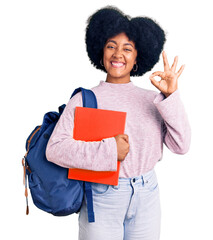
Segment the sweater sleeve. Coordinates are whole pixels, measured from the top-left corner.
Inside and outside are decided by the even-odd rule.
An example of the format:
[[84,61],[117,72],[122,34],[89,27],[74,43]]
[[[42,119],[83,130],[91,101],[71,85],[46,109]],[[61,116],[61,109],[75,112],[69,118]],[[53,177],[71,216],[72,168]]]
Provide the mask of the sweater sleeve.
[[191,131],[187,116],[185,112],[184,107],[180,99],[180,97],[179,90],[176,90],[176,91],[166,98],[165,97],[162,93],[158,94],[154,101],[154,103],[161,115],[164,121],[163,122],[163,130],[164,142],[169,149],[173,152],[179,154],[185,154],[189,149],[191,138]]
[[46,150],[46,156],[49,161],[66,168],[77,168],[90,170],[97,171],[117,171],[117,146],[116,141],[114,137],[104,139],[101,141],[95,141],[87,142],[73,139],[74,115],[76,105],[77,106],[82,106],[82,96],[81,92],[70,99],[64,111],[55,127],[53,132],[48,142]]

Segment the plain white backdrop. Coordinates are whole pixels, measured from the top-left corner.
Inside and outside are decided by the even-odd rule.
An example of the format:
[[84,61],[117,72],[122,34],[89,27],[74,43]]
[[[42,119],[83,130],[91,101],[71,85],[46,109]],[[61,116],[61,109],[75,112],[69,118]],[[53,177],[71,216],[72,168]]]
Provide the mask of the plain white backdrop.
[[[51,110],[56,110],[59,105],[67,103],[73,90],[80,86],[87,88],[95,86],[106,77],[104,73],[94,68],[89,62],[85,48],[84,37],[87,18],[98,9],[108,5],[115,5],[131,17],[142,16],[147,16],[157,20],[167,33],[167,41],[164,49],[167,53],[170,64],[175,56],[179,56],[179,66],[186,64],[185,69],[179,80],[179,88],[192,129],[192,139],[190,151],[185,155],[176,155],[172,153],[164,146],[164,159],[155,166],[159,181],[162,210],[161,240],[213,239],[212,223],[213,219],[213,176],[213,143],[212,139],[213,131],[212,96],[213,80],[211,74],[212,66],[213,44],[211,1],[178,1],[160,0],[102,1],[104,0],[91,1],[19,0],[15,1],[1,0],[0,5],[0,103],[1,107],[0,128],[0,158],[1,164],[0,185],[1,198],[0,196],[1,239],[66,239],[77,240],[78,232],[78,215],[58,218],[37,209],[29,197],[30,211],[30,216],[25,216],[25,208],[24,187],[22,183],[22,171],[21,160],[25,152],[25,140],[35,126],[41,124],[44,113]],[[142,77],[132,78],[133,83],[138,86],[149,89],[156,89],[150,84],[149,76],[154,71],[163,69],[162,56],[159,63],[149,72]]]

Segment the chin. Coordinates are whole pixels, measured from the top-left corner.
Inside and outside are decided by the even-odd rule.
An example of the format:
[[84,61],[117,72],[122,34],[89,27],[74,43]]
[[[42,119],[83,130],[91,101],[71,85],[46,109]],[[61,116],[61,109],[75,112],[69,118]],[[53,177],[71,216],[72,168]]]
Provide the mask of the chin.
[[125,75],[119,74],[108,74],[109,76],[116,79],[120,79],[125,77]]
[[121,71],[122,72],[118,71],[109,71],[108,74],[109,75],[113,77],[114,78],[122,78],[126,76],[127,75],[129,74],[127,73],[125,73]]

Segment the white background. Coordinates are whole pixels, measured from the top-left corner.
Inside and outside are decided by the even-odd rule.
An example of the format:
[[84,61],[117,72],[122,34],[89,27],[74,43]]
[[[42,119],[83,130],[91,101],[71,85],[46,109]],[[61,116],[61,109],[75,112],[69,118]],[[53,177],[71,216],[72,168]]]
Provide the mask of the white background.
[[[109,1],[75,1],[21,0],[17,1],[4,0],[0,1],[0,101],[1,107],[0,128],[1,168],[0,181],[1,187],[0,208],[1,228],[0,239],[77,239],[78,231],[77,214],[67,217],[59,218],[43,212],[35,207],[30,197],[30,215],[25,217],[25,207],[24,188],[22,184],[22,171],[21,160],[25,152],[25,140],[35,126],[41,124],[44,113],[51,110],[56,110],[59,105],[67,103],[73,90],[80,86],[88,88],[98,85],[100,80],[105,80],[105,74],[95,69],[89,62],[85,48],[84,37],[87,18],[98,9],[107,5],[114,4],[127,14],[133,17],[140,16],[148,16],[157,20],[167,33],[167,41],[165,48],[170,63],[172,63],[175,55],[179,55],[179,65],[186,64],[185,69],[179,80],[179,89],[192,127],[192,141],[190,151],[185,155],[175,155],[164,147],[164,158],[156,167],[160,188],[162,212],[161,240],[213,239],[212,225],[213,221],[212,166],[213,157],[212,126],[213,119],[212,110],[212,63],[213,45],[212,22],[213,22],[211,1],[186,1],[182,0],[174,1],[153,0]],[[164,69],[161,57],[159,63],[148,73],[142,77],[132,78],[134,84],[143,88],[154,89],[149,80],[151,72]]]

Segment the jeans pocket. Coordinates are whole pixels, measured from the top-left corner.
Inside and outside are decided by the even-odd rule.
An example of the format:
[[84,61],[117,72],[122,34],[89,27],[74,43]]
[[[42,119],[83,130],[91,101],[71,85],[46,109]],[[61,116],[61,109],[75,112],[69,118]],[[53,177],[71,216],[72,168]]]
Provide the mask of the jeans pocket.
[[92,190],[94,195],[104,195],[109,191],[110,187],[110,185],[97,183],[92,183],[91,186],[92,186]]
[[144,180],[144,187],[148,189],[150,192],[151,190],[151,192],[156,190],[157,188],[158,190],[158,182],[157,177],[155,172],[153,170],[152,174],[151,174],[146,177],[145,175]]

